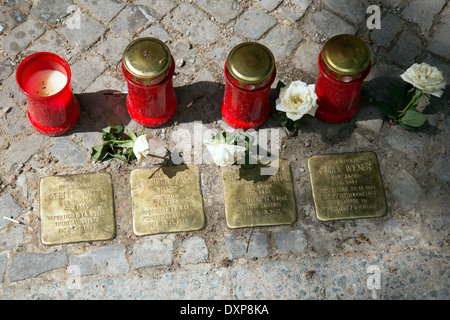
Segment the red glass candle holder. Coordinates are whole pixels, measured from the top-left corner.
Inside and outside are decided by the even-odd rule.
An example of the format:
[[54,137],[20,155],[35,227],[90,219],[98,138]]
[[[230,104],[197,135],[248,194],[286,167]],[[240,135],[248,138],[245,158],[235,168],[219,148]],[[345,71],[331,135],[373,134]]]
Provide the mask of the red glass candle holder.
[[[48,52],[39,52],[31,55],[24,59],[19,65],[16,72],[16,81],[20,89],[25,95],[27,103],[27,113],[30,122],[35,129],[42,134],[53,136],[63,135],[71,130],[79,120],[79,115],[80,111],[78,102],[74,95],[70,84],[71,76],[70,66],[63,58],[56,54]],[[45,94],[32,90],[28,83],[32,77],[35,77],[37,72],[47,72],[45,71],[53,72],[57,71],[63,74],[66,78],[66,82],[59,91],[49,92]]]
[[221,104],[222,117],[227,124],[236,129],[241,129],[246,130],[251,128],[255,129],[261,126],[268,118],[270,111],[270,105],[269,98],[271,86],[275,79],[276,75],[276,70],[275,68],[269,81],[265,82],[263,86],[255,90],[244,90],[233,83],[227,68],[227,63],[226,61],[224,69],[226,82],[225,89]]
[[171,120],[176,112],[177,100],[173,86],[173,80],[172,80],[175,68],[175,65],[173,57],[171,57],[171,65],[164,79],[159,83],[151,85],[141,85],[131,80],[131,76],[125,69],[122,62],[122,71],[127,82],[128,91],[127,104],[128,111],[132,119],[138,123],[146,127],[158,127],[163,125]]

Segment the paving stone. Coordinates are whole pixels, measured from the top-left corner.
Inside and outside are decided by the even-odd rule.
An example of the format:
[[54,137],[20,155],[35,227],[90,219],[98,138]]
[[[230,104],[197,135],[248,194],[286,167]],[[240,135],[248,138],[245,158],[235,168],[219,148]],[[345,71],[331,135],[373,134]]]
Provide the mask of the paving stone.
[[6,3],[2,7],[0,11],[0,35],[15,28],[19,24],[23,22],[27,17],[31,8],[31,4],[21,0],[19,1],[10,1]]
[[223,23],[226,24],[235,18],[241,13],[243,9],[242,6],[233,0],[194,0],[194,3],[201,7],[218,20]]
[[78,3],[82,6],[90,10],[95,17],[106,22],[110,21],[125,7],[126,3],[122,0],[94,0],[96,1],[88,0],[78,0]]
[[25,96],[19,88],[17,84],[15,74],[16,76],[16,70],[14,70],[12,74],[4,81],[2,83],[2,87],[7,90],[4,90],[9,93],[10,97],[15,98],[13,99],[19,103],[19,105],[23,105],[27,102]]
[[192,43],[200,45],[204,45],[218,38],[220,29],[215,23],[211,22],[206,14],[195,8],[191,5],[186,3],[181,3],[173,12],[173,16],[169,23],[171,26],[179,32],[184,34],[185,36],[189,35],[189,38]]
[[430,1],[412,0],[407,7],[403,10],[402,15],[405,19],[416,23],[420,26],[423,31],[428,31],[431,27],[433,23],[434,18],[442,9],[447,2],[446,0],[434,0]]
[[307,241],[306,236],[303,230],[300,229],[296,230],[287,230],[279,232],[274,234],[274,237],[276,241],[277,248],[281,253],[286,254],[291,253],[289,252],[295,253],[299,253],[304,252],[307,247]]
[[69,257],[71,269],[71,276],[82,276],[101,273],[104,273],[112,275],[118,275],[127,273],[129,270],[129,265],[125,255],[126,251],[125,245],[121,244],[105,246],[90,250],[83,254],[77,255],[73,255]]
[[417,181],[409,172],[404,169],[400,169],[393,174],[389,185],[393,196],[397,199],[404,210],[409,211],[417,207],[421,203],[424,196],[424,191],[417,182]]
[[149,9],[153,17],[157,19],[158,21],[160,20],[168,13],[174,8],[177,6],[175,2],[171,0],[135,0],[134,3],[147,6]]
[[268,238],[266,235],[258,233],[253,233],[250,238],[250,242],[248,242],[248,239],[242,239],[234,235],[228,236],[225,237],[225,241],[228,251],[230,255],[230,259],[237,259],[243,257],[250,259],[257,257],[258,258],[262,258],[268,255],[269,250],[268,246]]
[[431,168],[429,170],[436,178],[445,182],[450,182],[450,169],[449,171],[450,165],[450,157],[446,156],[448,157],[438,157]]
[[67,266],[68,262],[66,252],[62,251],[56,251],[48,254],[26,253],[17,253],[12,258],[11,265],[7,272],[8,278],[10,282],[15,282],[36,276],[49,271]]
[[67,39],[70,44],[83,50],[85,50],[95,43],[106,30],[106,27],[105,27],[91,16],[87,14],[82,14],[80,18],[80,28],[75,28],[66,24],[61,28],[61,32]]
[[386,4],[391,7],[394,8],[399,6],[404,0],[381,0],[382,4]]
[[450,60],[450,41],[448,41],[448,36],[450,33],[450,24],[444,23],[439,26],[437,31],[431,39],[427,48],[430,51],[440,56]]
[[0,250],[10,250],[14,251],[22,245],[24,240],[25,227],[24,225],[20,225],[13,223],[14,225],[12,229],[10,230],[5,234],[0,237]]
[[414,159],[425,152],[428,145],[427,139],[425,137],[417,135],[405,130],[399,126],[396,126],[391,128],[390,134],[386,137],[386,141],[392,149],[405,153],[410,159]]
[[450,216],[441,216],[443,217],[439,217],[433,218],[432,223],[432,229],[437,231],[441,231],[448,232],[450,228]]
[[205,240],[201,237],[193,237],[186,240],[182,243],[183,253],[181,259],[182,264],[192,264],[205,263],[209,262],[209,252]]
[[44,145],[44,140],[43,136],[36,134],[32,134],[27,140],[23,141],[16,142],[16,144],[11,148],[7,152],[4,159],[6,164],[7,169],[10,170],[15,165],[19,163],[24,163],[28,161],[31,157],[33,155]]
[[133,253],[131,257],[133,267],[136,269],[148,267],[158,266],[162,266],[171,265],[173,261],[174,240],[174,236],[175,235],[171,234],[167,236],[159,236],[161,235],[153,236],[145,241],[147,242],[133,244]]
[[69,46],[65,44],[65,40],[54,30],[49,30],[42,36],[38,39],[34,41],[31,45],[23,51],[23,55],[26,56],[37,52],[41,52],[50,51],[59,55],[67,61],[69,61],[72,56],[77,53],[78,50]]
[[271,50],[277,62],[281,61],[288,57],[292,52],[298,45],[302,39],[302,35],[296,28],[282,24],[279,24],[273,28],[261,42]]
[[245,13],[240,17],[235,26],[235,31],[239,34],[247,38],[254,40],[258,39],[272,27],[277,23],[277,19],[256,8],[252,7]]
[[[441,272],[441,263],[448,264],[449,255],[441,255],[430,252],[418,252],[409,254],[390,253],[381,255],[309,259],[303,261],[266,263],[258,265],[233,265],[231,269],[231,276],[234,299],[316,299],[320,298],[328,300],[347,299],[432,299],[448,297],[449,293],[446,287],[448,283],[447,272]],[[369,286],[370,281],[377,277],[379,275],[379,288],[377,285]]]
[[2,103],[0,109],[0,124],[10,136],[17,136],[22,134],[26,134],[28,130],[31,125],[25,115],[20,108],[6,92],[0,92],[0,100]]
[[87,92],[98,92],[99,94],[103,92],[110,91],[114,91],[123,92],[123,89],[127,87],[126,86],[125,80],[121,81],[114,77],[107,75],[101,75],[84,91]]
[[132,38],[145,27],[150,24],[155,22],[156,20],[151,14],[148,8],[144,6],[136,6],[129,4],[126,8],[122,10],[116,18],[112,21],[111,26],[111,31],[126,38]]
[[7,78],[13,72],[13,68],[12,67],[8,62],[8,60],[2,57],[0,57],[0,82]]
[[336,15],[326,10],[322,10],[316,12],[311,15],[310,21],[311,25],[315,28],[317,33],[324,35],[329,38],[339,34],[356,34],[356,28],[350,25]]
[[150,26],[146,29],[140,34],[140,37],[153,37],[158,39],[166,43],[169,43],[173,41],[173,37],[167,32],[161,24],[156,24]]
[[312,2],[312,0],[291,0],[287,2],[286,2],[281,6],[279,7],[277,11],[280,16],[285,17],[289,20],[289,21],[294,22],[298,21],[304,14]]
[[123,37],[114,34],[110,34],[101,45],[98,51],[101,54],[106,57],[108,62],[113,65],[117,65],[122,59],[123,53],[126,47],[130,42],[129,40]]
[[312,77],[316,77],[318,73],[318,57],[322,47],[318,44],[314,42],[308,41],[303,41],[298,47],[293,56],[292,61],[295,67],[300,70],[312,76]]
[[257,0],[257,2],[260,6],[266,10],[271,11],[278,7],[283,0]]
[[5,37],[1,46],[10,57],[13,58],[21,51],[27,47],[36,39],[44,33],[44,29],[39,22],[33,19],[28,19],[28,20],[16,27],[9,35]]
[[73,89],[75,93],[83,91],[98,77],[103,73],[107,66],[106,64],[100,56],[93,54],[91,54],[79,60],[73,65],[71,66],[72,76],[72,83]]
[[209,51],[208,56],[218,64],[220,68],[224,69],[225,62],[229,53],[232,49],[235,46],[243,42],[243,40],[236,36],[232,35],[228,37],[220,40],[223,41],[221,45]]
[[87,159],[87,155],[85,151],[81,147],[75,143],[71,141],[66,137],[58,137],[53,140],[53,144],[49,149],[52,154],[58,161],[58,162],[64,166],[82,166],[86,164]]
[[415,57],[422,53],[421,47],[422,45],[421,41],[415,34],[410,31],[405,31],[397,42],[395,46],[389,54],[389,58],[393,60],[393,61],[401,66],[408,68],[416,62]]
[[339,1],[327,0],[323,0],[324,4],[330,8],[331,10],[347,19],[355,24],[358,24],[364,21],[365,19],[367,7],[369,6],[369,2],[366,0],[345,0]]
[[0,284],[4,282],[3,281],[4,277],[8,262],[8,257],[6,253],[2,253],[1,255],[0,253]]
[[63,18],[67,16],[71,12],[69,7],[75,4],[71,0],[41,0],[33,8],[31,12],[32,15],[44,22],[50,24],[54,23],[55,21],[59,21]]
[[404,22],[402,19],[392,14],[382,15],[381,20],[381,29],[372,29],[370,34],[370,38],[376,45],[384,47],[389,47],[392,41],[398,33],[403,30]]
[[20,215],[21,209],[19,205],[14,201],[14,199],[11,194],[4,194],[0,196],[0,214],[1,218],[0,223],[0,230],[1,230],[13,222],[11,222],[2,218],[5,217],[15,219]]

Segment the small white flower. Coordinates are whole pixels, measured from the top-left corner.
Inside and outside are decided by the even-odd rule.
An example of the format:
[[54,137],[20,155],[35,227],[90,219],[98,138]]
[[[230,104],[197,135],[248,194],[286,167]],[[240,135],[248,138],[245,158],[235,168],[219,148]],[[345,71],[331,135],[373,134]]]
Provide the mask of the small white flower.
[[148,136],[146,135],[140,135],[136,140],[134,143],[133,148],[133,152],[137,159],[139,163],[148,155],[150,150],[149,149]]
[[419,64],[414,64],[401,75],[401,78],[423,92],[423,93],[433,95],[440,98],[443,94],[445,87],[445,81],[442,72],[435,67],[433,67],[425,63]]
[[245,147],[232,144],[225,143],[220,141],[216,139],[212,139],[204,142],[214,161],[217,165],[222,166],[226,166],[231,165],[235,163],[236,159],[240,159],[245,153],[246,150]]
[[283,112],[286,112],[286,116],[290,119],[294,121],[301,119],[305,114],[309,114],[314,116],[318,107],[317,102],[317,96],[315,92],[315,85],[308,85],[301,81],[294,81],[288,86],[281,88],[279,97],[276,102],[276,109]]

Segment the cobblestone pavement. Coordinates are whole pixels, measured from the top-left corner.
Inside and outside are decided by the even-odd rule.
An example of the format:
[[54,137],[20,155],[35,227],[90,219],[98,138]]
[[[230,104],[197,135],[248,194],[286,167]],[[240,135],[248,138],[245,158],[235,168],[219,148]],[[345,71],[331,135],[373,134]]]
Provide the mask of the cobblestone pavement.
[[[190,0],[60,0],[1,0],[0,12],[0,215],[17,220],[21,225],[0,218],[0,299],[449,299],[450,159],[448,85],[442,99],[432,98],[424,112],[429,115],[428,122],[416,133],[388,123],[376,103],[386,97],[388,81],[399,81],[399,75],[414,62],[427,62],[443,71],[446,81],[450,83],[450,4],[445,0],[345,0],[341,1],[323,0]],[[144,130],[152,135],[151,146],[157,156],[163,156],[175,145],[173,133],[182,128],[192,130],[196,121],[213,130],[221,122],[220,103],[224,88],[223,66],[229,50],[238,43],[249,40],[263,43],[271,49],[277,61],[277,81],[301,80],[315,84],[318,54],[327,39],[341,33],[355,34],[368,41],[372,54],[372,70],[363,87],[361,107],[352,121],[331,126],[314,118],[303,123],[297,136],[291,137],[281,128],[279,115],[273,111],[262,129],[277,130],[282,138],[280,148],[281,157],[289,160],[292,168],[298,218],[293,225],[232,229],[226,225],[220,170],[211,164],[199,164],[207,224],[203,230],[141,237],[133,235],[129,186],[131,169],[166,163],[159,157],[150,157],[142,163],[125,164],[118,160],[96,163],[90,159],[90,149],[101,142],[101,128],[121,121],[136,133],[142,129],[128,115],[124,95],[105,95],[109,91],[127,91],[120,67],[122,52],[131,39],[146,36],[158,37],[168,45],[177,63],[173,81],[179,104],[174,119],[162,128]],[[40,242],[39,179],[47,176],[108,171],[113,181],[117,236],[110,241],[45,246]],[[385,218],[321,222],[316,218],[307,163],[308,157],[318,154],[364,151],[372,150],[378,155],[389,211]],[[60,137],[46,137],[33,130],[26,116],[26,102],[15,81],[15,70],[24,57],[38,51],[55,51],[69,62],[72,72],[72,85],[81,107],[80,121],[70,133]],[[371,3],[381,7],[381,29],[368,30],[366,10]],[[369,281],[377,276],[379,287]]]

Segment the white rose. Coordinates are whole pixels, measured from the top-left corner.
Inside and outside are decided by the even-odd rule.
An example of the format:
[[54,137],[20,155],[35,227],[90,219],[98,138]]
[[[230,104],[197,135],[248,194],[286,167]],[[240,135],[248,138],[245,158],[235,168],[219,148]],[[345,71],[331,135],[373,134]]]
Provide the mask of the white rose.
[[414,64],[401,75],[401,78],[406,82],[410,83],[415,87],[419,89],[424,93],[433,95],[437,97],[441,97],[445,88],[445,81],[442,72],[435,67],[433,67],[425,63],[419,64]]
[[136,140],[134,143],[133,148],[133,152],[136,157],[137,158],[139,163],[149,154],[149,146],[148,139],[147,135],[140,135]]
[[218,140],[213,139],[208,141],[204,141],[204,142],[214,161],[217,165],[221,166],[225,166],[234,164],[236,160],[240,158],[244,155],[246,150],[245,147],[231,144],[224,143]]
[[295,121],[301,119],[305,114],[309,114],[314,116],[318,107],[317,102],[317,96],[315,92],[315,85],[308,85],[301,81],[294,81],[288,86],[281,88],[279,97],[276,102],[276,109],[280,111],[286,112],[286,116],[290,119]]

